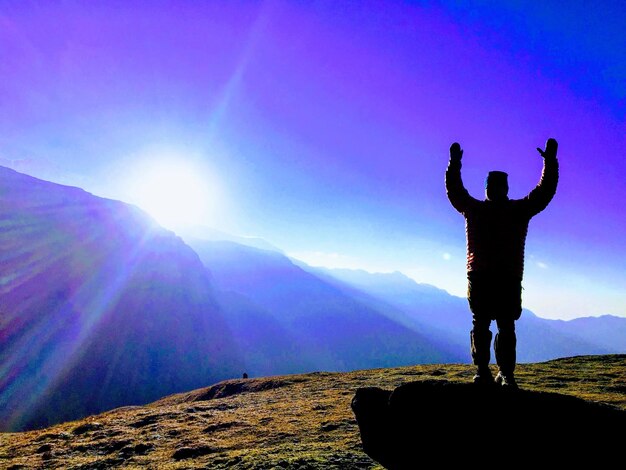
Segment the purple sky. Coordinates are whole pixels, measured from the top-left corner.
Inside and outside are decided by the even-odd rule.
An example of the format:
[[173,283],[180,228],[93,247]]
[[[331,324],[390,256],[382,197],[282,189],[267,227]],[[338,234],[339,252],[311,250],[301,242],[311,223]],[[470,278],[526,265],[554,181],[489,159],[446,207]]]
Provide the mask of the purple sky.
[[626,316],[626,59],[626,3],[610,0],[588,9],[588,2],[471,2],[473,7],[460,7],[453,1],[302,2],[296,1],[4,2],[0,4],[0,164],[52,181],[79,186],[96,194],[132,202],[133,181],[155,153],[165,152],[206,171],[207,180],[218,187],[213,216],[198,222],[234,234],[260,236],[297,258],[315,264],[381,271],[399,270],[415,278],[464,296],[465,225],[446,199],[443,181],[450,143],[458,140],[465,149],[463,175],[469,191],[482,198],[484,177],[490,169],[508,171],[511,197],[523,197],[538,181],[542,161],[535,149],[552,136],[560,142],[561,182],[551,206],[531,221],[528,239],[524,305],[543,318],[564,318],[607,313]]

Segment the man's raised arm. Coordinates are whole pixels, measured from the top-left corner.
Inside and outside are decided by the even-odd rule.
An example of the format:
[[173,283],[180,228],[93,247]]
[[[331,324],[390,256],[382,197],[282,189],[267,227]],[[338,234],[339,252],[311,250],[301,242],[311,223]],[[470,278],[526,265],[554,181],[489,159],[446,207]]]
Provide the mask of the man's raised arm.
[[534,215],[545,209],[555,195],[558,183],[559,173],[559,166],[557,158],[558,143],[554,138],[547,139],[545,151],[538,147],[537,150],[544,159],[542,173],[540,181],[536,187],[531,191],[525,199],[528,201],[531,214]]
[[469,194],[463,184],[461,174],[461,162],[463,151],[458,143],[454,142],[450,148],[450,158],[445,175],[445,183],[447,196],[453,207],[458,211],[462,213],[465,211],[468,205],[473,199]]

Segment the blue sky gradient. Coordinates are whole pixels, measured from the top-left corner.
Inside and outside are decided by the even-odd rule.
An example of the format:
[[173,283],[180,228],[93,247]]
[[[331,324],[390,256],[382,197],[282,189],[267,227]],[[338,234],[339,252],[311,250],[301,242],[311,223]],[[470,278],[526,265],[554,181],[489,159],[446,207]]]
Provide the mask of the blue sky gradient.
[[52,181],[79,186],[95,194],[137,203],[133,190],[152,162],[163,157],[197,169],[211,187],[211,211],[197,223],[235,234],[262,237],[304,262],[377,271],[399,271],[462,296],[465,290],[465,246],[463,218],[447,202],[443,181],[450,143],[458,141],[465,151],[463,173],[466,186],[475,197],[482,197],[484,178],[489,170],[508,171],[511,197],[523,197],[538,182],[542,161],[535,149],[552,136],[560,142],[561,182],[551,206],[530,222],[523,305],[546,319],[608,314],[626,316],[626,184],[626,60],[626,5],[612,0],[590,7],[588,2],[459,2],[447,1],[308,2],[276,1],[27,2],[0,2],[0,164]]

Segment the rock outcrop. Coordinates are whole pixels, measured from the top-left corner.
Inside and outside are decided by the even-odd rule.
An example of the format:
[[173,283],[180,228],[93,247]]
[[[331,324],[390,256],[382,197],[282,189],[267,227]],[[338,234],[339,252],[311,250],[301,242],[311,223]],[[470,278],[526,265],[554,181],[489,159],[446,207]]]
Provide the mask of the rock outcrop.
[[514,464],[570,464],[584,462],[612,462],[620,452],[620,435],[626,423],[626,411],[561,394],[526,390],[507,390],[500,387],[478,387],[471,383],[454,383],[443,380],[427,380],[404,384],[391,391],[370,387],[358,389],[350,403],[358,424],[364,451],[372,458],[388,469],[417,469],[433,461],[443,466],[454,464],[473,464],[490,467]]

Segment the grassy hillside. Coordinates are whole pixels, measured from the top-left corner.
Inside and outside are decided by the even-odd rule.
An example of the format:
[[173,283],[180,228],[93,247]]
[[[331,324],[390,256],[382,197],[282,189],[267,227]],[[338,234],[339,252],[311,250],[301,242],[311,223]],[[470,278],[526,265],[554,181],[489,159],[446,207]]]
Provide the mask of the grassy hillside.
[[[0,468],[27,469],[43,468],[86,469],[127,468],[181,469],[198,468],[225,469],[383,469],[362,452],[359,431],[349,404],[358,387],[374,386],[390,389],[407,382],[430,379],[466,382],[472,380],[473,366],[466,364],[437,364],[385,369],[362,370],[346,373],[315,373],[224,381],[206,388],[169,396],[146,406],[125,407],[77,421],[65,423],[38,431],[0,434]],[[626,410],[626,355],[580,356],[518,366],[518,381],[521,387],[530,390],[557,392],[611,405]]]

